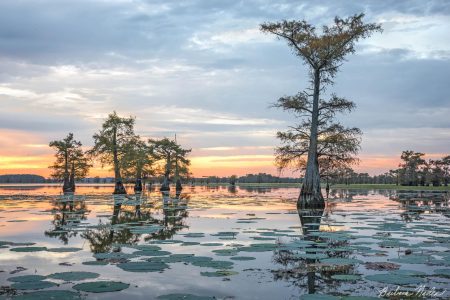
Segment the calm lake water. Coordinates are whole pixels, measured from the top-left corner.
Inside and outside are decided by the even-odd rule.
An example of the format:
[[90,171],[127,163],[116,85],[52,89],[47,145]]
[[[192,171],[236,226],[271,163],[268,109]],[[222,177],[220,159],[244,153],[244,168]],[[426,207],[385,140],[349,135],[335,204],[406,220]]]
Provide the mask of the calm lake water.
[[[188,187],[179,195],[163,196],[154,189],[138,197],[112,198],[113,186],[79,186],[75,197],[60,196],[60,186],[0,186],[0,286],[0,299],[9,299],[15,292],[17,299],[48,299],[50,291],[70,291],[63,294],[53,294],[63,299],[177,299],[173,294],[189,294],[206,297],[190,299],[303,299],[320,299],[305,294],[327,294],[332,299],[359,299],[344,296],[381,296],[380,291],[394,291],[399,285],[399,292],[421,293],[424,299],[450,299],[450,214],[448,193],[344,190],[333,190],[324,211],[297,211],[296,202],[299,190],[295,188]],[[118,291],[98,293],[98,289]],[[96,288],[91,282],[100,282]]]

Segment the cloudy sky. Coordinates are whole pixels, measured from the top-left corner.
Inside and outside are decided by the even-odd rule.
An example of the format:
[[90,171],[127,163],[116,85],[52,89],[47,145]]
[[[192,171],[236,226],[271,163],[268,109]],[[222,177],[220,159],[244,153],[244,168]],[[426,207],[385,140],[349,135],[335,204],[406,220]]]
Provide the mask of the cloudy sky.
[[[381,23],[385,31],[358,44],[357,53],[349,57],[332,89],[339,95],[355,101],[358,107],[353,113],[342,118],[347,125],[360,127],[364,132],[359,170],[377,174],[396,166],[401,150],[412,149],[438,157],[450,151],[450,2],[413,0],[355,1],[194,0],[190,1],[148,0],[53,0],[3,0],[0,6],[0,173],[34,173],[47,175],[52,153],[48,146],[50,140],[62,138],[70,131],[87,146],[92,145],[92,135],[100,126],[104,117],[115,109],[120,114],[137,116],[137,133],[147,137],[172,137],[175,133],[182,144],[192,149],[193,175],[226,175],[276,171],[273,165],[273,148],[279,143],[273,135],[295,121],[292,116],[269,107],[279,96],[295,94],[306,87],[306,69],[283,42],[261,33],[258,28],[262,22],[286,19],[304,19],[319,26],[330,22],[335,15],[346,16],[361,12],[366,13],[366,21]],[[94,174],[107,174],[96,169]]]

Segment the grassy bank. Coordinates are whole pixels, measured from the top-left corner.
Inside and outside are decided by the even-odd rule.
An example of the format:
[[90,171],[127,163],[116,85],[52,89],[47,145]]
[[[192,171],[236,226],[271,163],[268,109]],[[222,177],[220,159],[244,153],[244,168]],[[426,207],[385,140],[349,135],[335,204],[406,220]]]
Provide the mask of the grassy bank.
[[[394,184],[352,184],[348,185],[344,184],[335,184],[330,186],[333,190],[334,188],[351,189],[364,189],[368,190],[373,189],[380,189],[399,190],[430,191],[450,191],[450,186],[445,187],[445,186],[436,187],[430,186],[398,186]],[[243,187],[268,188],[280,188],[284,187],[289,188],[300,188],[302,184],[298,183],[237,183],[236,186]],[[229,184],[223,183],[217,184],[211,183],[207,186],[230,186]],[[195,184],[201,186],[206,186],[201,184]],[[325,185],[322,186],[325,188]]]
[[450,191],[450,186],[445,187],[445,186],[436,187],[430,186],[403,186],[392,184],[352,184],[348,185],[342,184],[335,184],[337,185],[332,185],[331,188],[355,189],[382,189],[399,190],[403,190],[426,191]]
[[[331,188],[356,189],[381,189],[398,190],[431,191],[450,191],[450,186],[445,187],[445,186],[436,187],[430,186],[398,186],[394,184],[352,184],[348,185],[342,184],[331,185]],[[246,187],[293,187],[300,188],[301,184],[297,183],[237,183],[237,186]]]

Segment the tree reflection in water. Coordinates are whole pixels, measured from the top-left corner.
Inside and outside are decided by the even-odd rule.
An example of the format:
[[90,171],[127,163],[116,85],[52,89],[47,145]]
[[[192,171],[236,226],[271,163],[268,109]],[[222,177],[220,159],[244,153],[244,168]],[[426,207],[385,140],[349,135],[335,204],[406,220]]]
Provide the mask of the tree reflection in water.
[[70,238],[77,236],[78,232],[77,229],[82,220],[86,220],[86,214],[90,212],[86,209],[86,202],[84,197],[75,195],[73,193],[69,193],[60,196],[51,202],[52,206],[51,213],[53,214],[52,229],[44,231],[45,236],[55,238],[57,238],[62,241],[64,245],[67,245]]
[[[177,193],[174,198],[164,192],[161,197],[155,203],[147,201],[145,194],[136,194],[132,197],[123,195],[115,195],[111,222],[106,224],[100,224],[97,228],[85,231],[81,236],[89,242],[92,253],[120,252],[123,245],[136,245],[142,240],[147,242],[153,240],[163,240],[172,238],[175,233],[185,227],[183,219],[188,216],[187,207],[187,203],[190,195]],[[141,226],[149,226],[155,224],[155,232],[143,234],[144,233],[133,233],[132,229]],[[159,209],[163,214],[163,218],[157,218]],[[163,204],[161,206],[158,202]]]
[[421,220],[424,213],[440,213],[446,217],[450,217],[450,210],[449,206],[450,194],[449,192],[432,191],[394,191],[389,195],[389,199],[399,202],[401,206],[405,211],[401,214],[402,219],[407,222],[410,222],[414,220]]
[[[352,251],[335,251],[336,248],[345,249],[349,244],[348,240],[344,239],[335,239],[320,235],[326,231],[320,231],[323,221],[327,218],[330,207],[324,209],[298,209],[298,213],[303,237],[299,242],[310,243],[306,248],[301,246],[296,249],[280,247],[280,250],[275,250],[273,258],[274,262],[283,265],[284,269],[272,271],[275,280],[285,280],[300,288],[301,294],[314,294],[319,290],[324,293],[334,285],[332,284],[338,284],[330,276],[337,274],[350,274],[354,272],[354,267],[351,265],[335,265],[320,263],[318,258],[310,257],[314,255],[320,256],[324,254],[330,258],[348,258]],[[302,253],[298,253],[303,251],[306,257],[302,257]]]

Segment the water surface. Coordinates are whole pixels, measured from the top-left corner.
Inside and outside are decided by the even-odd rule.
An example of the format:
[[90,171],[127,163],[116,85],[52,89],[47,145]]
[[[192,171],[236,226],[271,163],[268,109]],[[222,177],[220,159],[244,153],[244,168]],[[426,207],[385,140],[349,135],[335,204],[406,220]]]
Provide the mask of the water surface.
[[[117,281],[131,285],[119,292],[95,293],[80,292],[80,297],[90,299],[155,299],[159,296],[176,293],[185,293],[222,299],[297,299],[304,294],[324,294],[337,296],[356,295],[378,297],[382,289],[394,289],[399,285],[401,290],[413,291],[422,285],[426,290],[435,289],[442,294],[424,298],[449,299],[450,275],[444,271],[450,269],[450,254],[448,193],[416,192],[332,190],[327,206],[323,211],[296,211],[297,188],[188,187],[179,195],[163,196],[154,189],[137,197],[131,194],[128,198],[112,197],[113,186],[79,186],[75,196],[70,197],[59,195],[60,186],[10,185],[0,187],[0,285],[12,287],[11,277],[27,275],[48,275],[58,272],[81,271],[97,273],[99,277],[77,281],[66,281],[49,277],[45,281],[58,284],[43,290],[71,290],[78,283],[97,281]],[[136,270],[134,262],[159,264],[163,268],[155,270]],[[406,282],[381,282],[371,275],[386,274]],[[17,248],[38,247],[32,252],[16,252]],[[376,263],[389,263],[397,269],[379,269],[382,265]],[[15,291],[19,295],[35,291],[26,289]],[[85,265],[98,260],[102,265]],[[211,263],[204,262],[201,257],[209,257]]]

